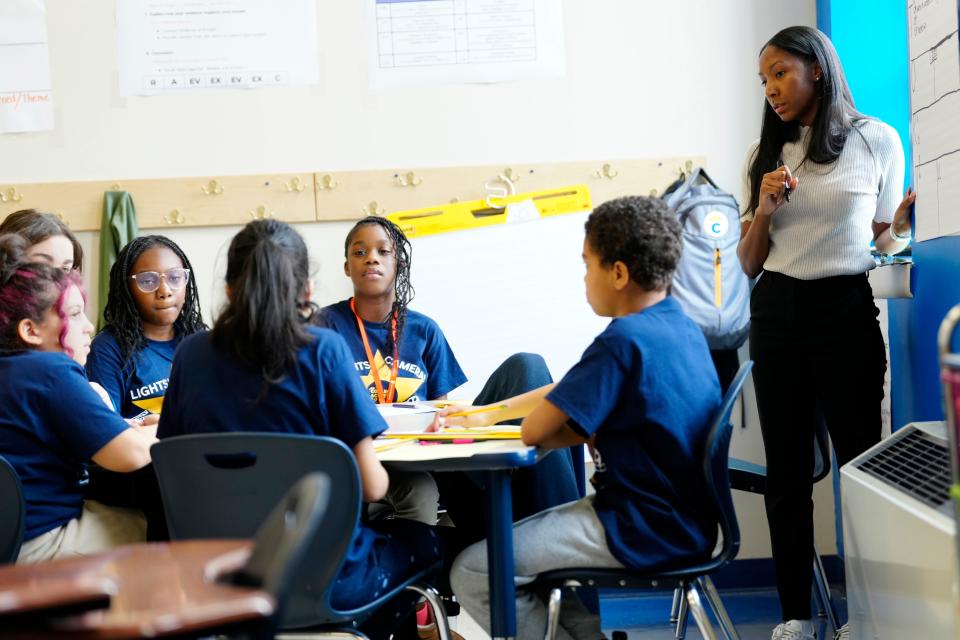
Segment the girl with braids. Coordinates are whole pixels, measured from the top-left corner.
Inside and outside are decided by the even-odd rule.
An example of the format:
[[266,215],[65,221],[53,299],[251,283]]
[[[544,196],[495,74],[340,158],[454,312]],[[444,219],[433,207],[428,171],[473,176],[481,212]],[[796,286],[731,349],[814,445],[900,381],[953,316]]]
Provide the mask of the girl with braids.
[[879,441],[881,433],[881,403],[886,362],[878,315],[866,272],[874,267],[870,243],[881,253],[894,254],[909,245],[914,195],[910,189],[901,200],[905,161],[900,140],[894,128],[857,112],[835,49],[825,34],[808,27],[790,27],[774,35],[760,50],[758,69],[766,100],[760,138],[748,151],[744,172],[744,208],[738,254],[745,272],[752,277],[761,275],[751,294],[750,354],[767,465],[766,506],[783,621],[772,633],[773,639],[811,640],[816,637],[810,607],[813,554],[812,470],[817,406],[825,418],[839,467]]
[[[376,402],[446,399],[448,393],[467,380],[438,324],[430,318],[407,307],[414,296],[410,276],[412,248],[409,241],[397,225],[382,217],[370,216],[357,222],[345,238],[345,274],[353,281],[354,297],[320,309],[318,322],[344,336],[353,358],[353,367]],[[514,516],[516,520],[548,508],[579,498],[570,451],[565,449],[545,458],[541,463],[518,471],[513,478]],[[481,498],[479,481],[464,473],[438,474],[439,493],[457,529],[447,547],[456,550],[483,537],[485,530],[482,511],[475,508]],[[514,354],[493,373],[474,404],[488,404],[553,382],[543,358],[532,354]],[[429,523],[436,522],[437,495],[423,478],[393,478],[387,500],[401,516]]]
[[[380,500],[387,490],[388,476],[375,454],[372,439],[387,429],[386,425],[354,371],[353,361],[341,336],[309,324],[312,309],[308,253],[302,237],[286,223],[270,219],[250,222],[234,237],[228,249],[226,280],[227,304],[210,332],[201,332],[183,339],[174,360],[159,426],[160,439],[183,434],[236,431],[270,431],[330,436],[341,440],[353,450],[359,469],[364,501]],[[439,558],[439,543],[431,527],[400,519],[359,526],[333,593],[333,607],[347,610],[367,604]],[[388,637],[371,631],[370,637]]]
[[24,238],[28,243],[26,255],[29,262],[42,262],[65,271],[82,270],[83,251],[79,242],[66,224],[54,214],[40,212],[34,209],[27,209],[14,212],[7,216],[0,225],[0,234],[15,233]]
[[21,479],[26,505],[25,539],[17,561],[32,562],[75,555],[86,555],[144,539],[145,525],[141,514],[84,500],[80,480],[88,460],[114,471],[131,472],[148,464],[156,427],[133,426],[107,407],[90,385],[82,368],[94,328],[84,314],[84,296],[77,272],[67,272],[43,263],[27,261],[28,242],[16,234],[0,235],[0,381],[0,454],[12,464]]
[[202,320],[196,285],[190,262],[178,245],[168,238],[157,234],[135,238],[121,250],[110,272],[110,287],[104,313],[106,325],[93,342],[87,365],[89,378],[105,388],[114,405],[123,417],[132,418],[145,412],[159,413],[167,383],[174,352],[183,338],[206,328]]

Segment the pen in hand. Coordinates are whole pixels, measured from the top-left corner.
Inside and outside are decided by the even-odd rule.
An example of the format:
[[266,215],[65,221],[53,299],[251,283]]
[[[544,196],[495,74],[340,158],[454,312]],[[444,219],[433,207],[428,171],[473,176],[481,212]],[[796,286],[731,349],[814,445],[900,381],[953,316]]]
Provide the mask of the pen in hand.
[[[786,202],[790,202],[790,195],[792,191],[790,185],[789,180],[785,178],[784,183],[784,197]],[[784,167],[784,163],[778,159],[777,164],[777,168]]]

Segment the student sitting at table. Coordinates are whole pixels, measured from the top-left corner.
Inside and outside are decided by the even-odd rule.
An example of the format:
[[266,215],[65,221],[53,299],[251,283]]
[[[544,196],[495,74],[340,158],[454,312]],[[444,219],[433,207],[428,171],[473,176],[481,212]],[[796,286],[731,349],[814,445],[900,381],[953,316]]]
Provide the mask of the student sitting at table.
[[82,271],[83,250],[78,240],[63,221],[54,214],[41,212],[34,209],[26,209],[11,213],[0,224],[0,235],[14,233],[21,236],[27,241],[26,258],[27,262],[42,262],[65,271]]
[[[359,469],[364,501],[380,500],[388,489],[388,475],[376,456],[372,440],[387,427],[355,373],[352,360],[342,338],[332,331],[311,326],[312,305],[308,253],[302,237],[286,223],[270,219],[250,222],[231,240],[227,257],[226,286],[227,303],[211,331],[197,333],[182,340],[175,356],[158,428],[161,439],[184,434],[239,431],[268,431],[330,436],[343,441],[354,453]],[[365,605],[440,558],[439,543],[433,528],[417,522],[398,519],[359,525],[332,593],[332,606],[345,611]]]
[[159,235],[137,237],[122,248],[110,271],[110,286],[104,311],[105,326],[93,341],[86,366],[89,379],[105,387],[114,405],[123,417],[132,418],[145,412],[159,413],[176,347],[184,337],[205,329],[191,264],[179,246],[167,237]]
[[[513,539],[518,586],[531,581],[541,572],[571,567],[657,569],[685,559],[708,559],[715,545],[717,526],[699,465],[712,416],[720,402],[719,384],[703,334],[666,292],[681,253],[681,227],[659,198],[625,197],[602,204],[588,218],[583,249],[587,301],[598,315],[614,318],[560,382],[496,403],[504,407],[467,416],[445,417],[463,408],[445,408],[438,419],[449,425],[480,426],[522,416],[522,441],[552,449],[590,442],[595,459],[595,494],[535,515],[514,525]],[[456,596],[474,619],[484,626],[489,624],[488,564],[486,543],[477,543],[466,549],[455,561],[450,578]],[[558,638],[601,638],[600,621],[571,598],[564,604]],[[518,638],[543,637],[547,609],[537,594],[520,592],[517,598]]]
[[0,381],[0,454],[13,466],[21,481],[26,509],[24,540],[17,562],[35,562],[60,557],[91,554],[124,544],[144,541],[146,524],[141,513],[84,500],[80,480],[90,459],[107,469],[123,472],[137,470],[150,462],[149,446],[155,441],[155,427],[133,427],[111,410],[91,387],[81,366],[89,349],[93,326],[84,314],[85,299],[77,273],[26,260],[27,242],[17,234],[0,235]]
[[[344,273],[353,281],[354,295],[348,299],[322,308],[316,322],[336,331],[347,341],[355,370],[375,403],[446,399],[448,393],[468,381],[439,326],[433,319],[408,307],[415,293],[411,282],[412,248],[409,240],[397,225],[383,217],[369,216],[356,223],[348,233],[344,245],[345,258]],[[532,469],[521,469],[514,477],[513,487],[515,520],[579,497],[570,452],[558,452]],[[466,475],[445,473],[439,476],[440,495],[457,529],[457,540],[447,540],[454,549],[480,539],[485,531],[483,509],[477,509],[482,489]],[[487,403],[530,390],[552,381],[543,358],[530,354],[514,354],[492,374],[475,402]],[[429,523],[437,522],[437,488],[426,474],[405,474],[393,479],[387,498],[401,516]]]

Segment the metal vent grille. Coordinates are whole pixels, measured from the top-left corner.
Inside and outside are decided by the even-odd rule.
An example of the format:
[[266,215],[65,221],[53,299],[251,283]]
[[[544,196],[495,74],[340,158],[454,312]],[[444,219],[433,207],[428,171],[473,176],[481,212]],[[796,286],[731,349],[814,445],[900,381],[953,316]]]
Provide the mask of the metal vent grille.
[[927,437],[919,430],[912,430],[908,434],[895,440],[869,458],[856,465],[860,470],[897,488],[930,507],[939,508],[949,501],[950,471],[949,451],[946,445],[935,441]]

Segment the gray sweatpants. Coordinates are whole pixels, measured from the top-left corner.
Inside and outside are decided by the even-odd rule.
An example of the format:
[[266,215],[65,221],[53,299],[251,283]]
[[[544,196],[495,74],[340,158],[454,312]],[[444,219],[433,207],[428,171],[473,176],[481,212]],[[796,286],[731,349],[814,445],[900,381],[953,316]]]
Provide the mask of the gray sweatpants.
[[[533,581],[538,574],[555,569],[579,567],[604,568],[623,568],[622,564],[613,557],[607,545],[603,527],[592,506],[593,496],[587,497],[540,512],[517,523],[513,526],[516,584],[519,588]],[[486,540],[467,547],[457,558],[451,570],[450,579],[453,590],[461,604],[478,623],[490,634],[490,614]],[[591,614],[581,605],[579,599],[568,593],[564,597],[557,637],[562,639],[595,640],[602,638],[599,616]],[[541,595],[518,589],[516,604],[517,614],[517,639],[543,638],[546,627],[546,605]]]

